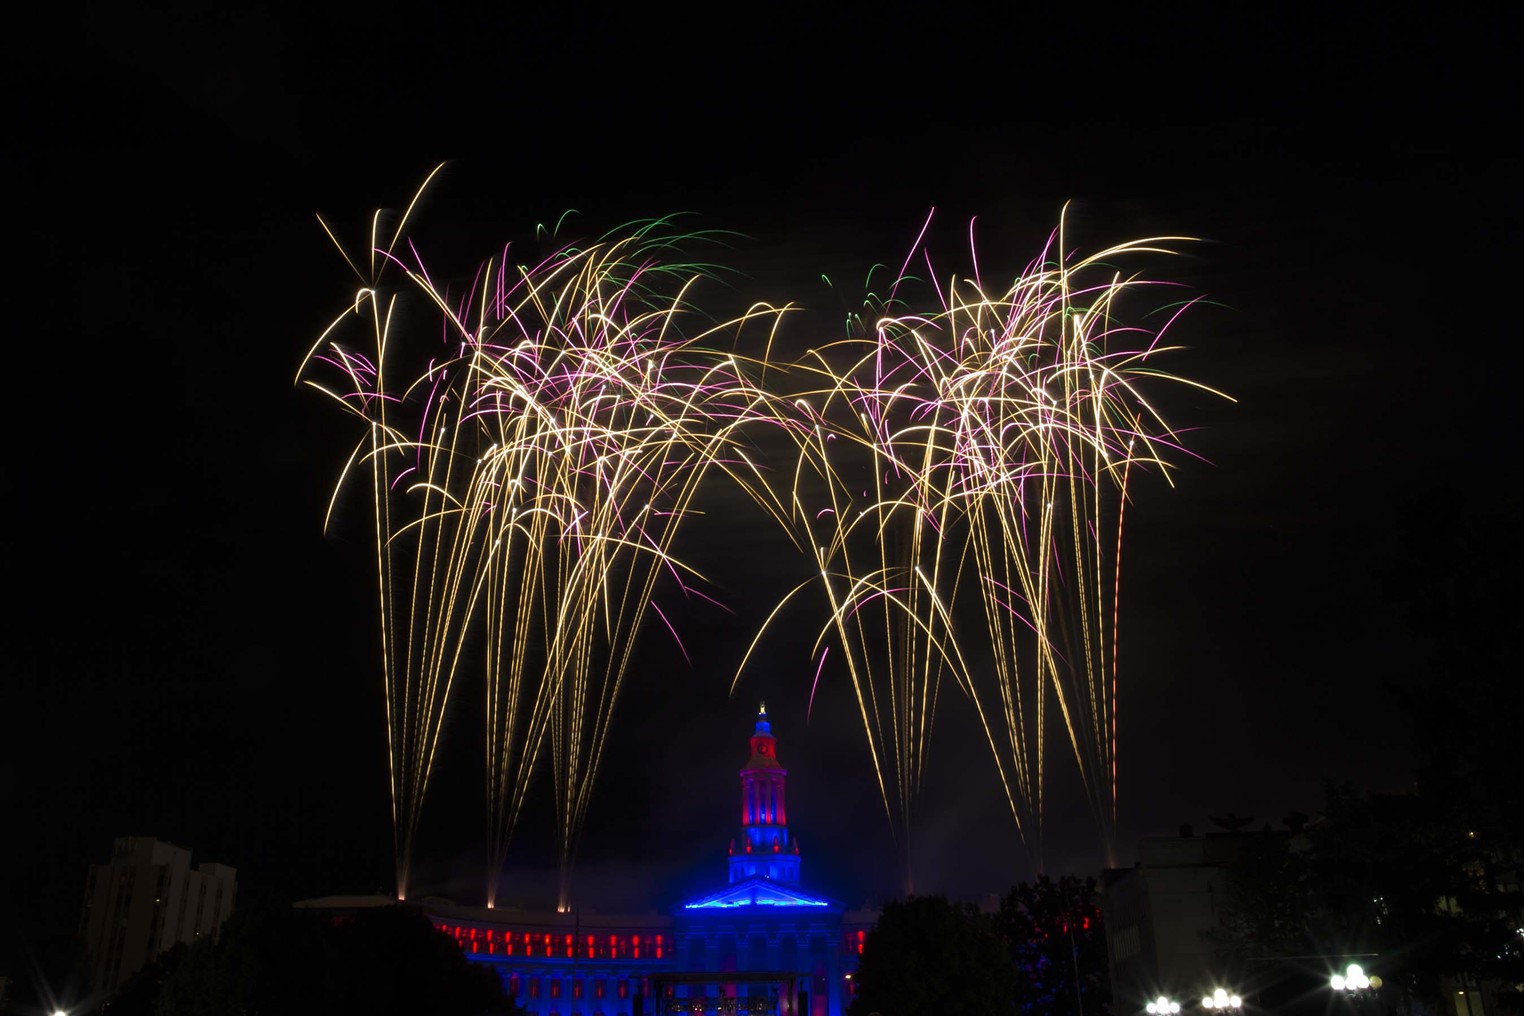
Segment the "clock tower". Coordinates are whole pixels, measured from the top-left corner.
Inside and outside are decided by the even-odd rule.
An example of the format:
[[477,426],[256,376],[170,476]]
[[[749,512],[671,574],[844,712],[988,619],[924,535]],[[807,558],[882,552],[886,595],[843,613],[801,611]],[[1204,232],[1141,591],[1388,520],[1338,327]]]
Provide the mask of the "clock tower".
[[785,801],[785,784],[787,772],[777,758],[776,745],[763,703],[759,709],[754,732],[749,741],[750,758],[740,773],[742,788],[742,833],[739,843],[732,842],[729,860],[729,880],[732,884],[759,877],[794,886],[800,884],[800,858],[797,842],[791,840],[788,832]]

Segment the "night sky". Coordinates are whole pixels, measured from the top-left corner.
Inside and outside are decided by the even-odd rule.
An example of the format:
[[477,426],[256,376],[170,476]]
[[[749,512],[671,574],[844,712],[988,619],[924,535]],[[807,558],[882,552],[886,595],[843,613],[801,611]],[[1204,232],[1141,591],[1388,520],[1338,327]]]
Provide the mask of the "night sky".
[[[364,487],[350,493],[326,536],[322,516],[353,433],[319,395],[291,383],[300,358],[355,288],[314,214],[359,242],[373,208],[401,206],[434,165],[446,161],[413,231],[430,262],[457,275],[571,208],[590,232],[643,216],[690,212],[690,226],[731,230],[735,295],[801,303],[794,336],[837,336],[843,295],[876,261],[899,262],[934,207],[933,249],[956,261],[975,214],[984,258],[1017,268],[1038,252],[1064,205],[1090,247],[1161,233],[1203,237],[1184,257],[1148,266],[1211,300],[1181,323],[1172,369],[1232,393],[1237,403],[1176,393],[1166,409],[1202,457],[1130,507],[1122,643],[1120,862],[1132,863],[1135,840],[1232,811],[1264,822],[1320,807],[1324,778],[1384,791],[1407,787],[1415,754],[1397,690],[1431,668],[1434,639],[1423,621],[1434,588],[1467,584],[1474,555],[1516,557],[1516,247],[1520,222],[1517,82],[1501,70],[1520,38],[1516,20],[1396,20],[1389,9],[1305,19],[1265,9],[1234,15],[988,14],[976,8],[793,16],[740,5],[685,19],[633,4],[617,15],[508,9],[488,19],[429,6],[404,16],[240,8],[187,11],[102,4],[16,58],[6,150],[9,287],[4,641],[0,641],[0,836],[6,852],[0,908],[14,941],[72,930],[87,870],[120,835],[157,835],[239,868],[241,891],[279,899],[390,888],[392,859],[371,539]],[[706,537],[730,614],[695,608],[690,665],[654,628],[641,645],[585,833],[577,895],[594,908],[665,906],[720,881],[755,702],[769,701],[809,886],[853,904],[899,892],[895,854],[841,673],[826,678],[806,721],[811,669],[798,633],[774,639],[733,699],[729,679],[773,592],[793,581],[764,522],[737,511],[729,531]],[[977,898],[1032,875],[965,702],[950,685],[938,717],[917,848],[916,888]],[[468,696],[448,730],[414,876],[419,891],[478,903],[485,855],[478,706]],[[533,796],[510,855],[510,898],[542,906],[554,896],[549,797]],[[1046,869],[1094,873],[1104,863],[1076,788],[1058,783],[1049,817]]]

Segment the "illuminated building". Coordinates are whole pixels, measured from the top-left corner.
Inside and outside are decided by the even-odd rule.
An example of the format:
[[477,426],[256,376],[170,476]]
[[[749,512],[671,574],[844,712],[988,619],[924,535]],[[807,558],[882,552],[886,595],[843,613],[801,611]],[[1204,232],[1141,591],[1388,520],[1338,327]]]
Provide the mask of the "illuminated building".
[[730,844],[725,887],[679,905],[670,915],[620,916],[575,913],[559,914],[435,905],[424,907],[434,924],[457,940],[473,960],[492,966],[520,1005],[538,1016],[654,1016],[658,1013],[776,1013],[780,1016],[840,1016],[848,1006],[851,980],[866,934],[877,920],[877,911],[849,911],[833,900],[807,892],[801,885],[801,852],[788,827],[785,790],[787,771],[779,761],[765,708],[758,713],[747,762],[740,772],[742,795],[740,835]]
[[87,961],[97,990],[112,994],[142,967],[177,944],[190,944],[205,938],[214,938],[232,911],[236,889],[236,870],[223,864],[203,863],[191,868],[191,850],[147,837],[116,838],[110,862],[90,866],[80,925]]

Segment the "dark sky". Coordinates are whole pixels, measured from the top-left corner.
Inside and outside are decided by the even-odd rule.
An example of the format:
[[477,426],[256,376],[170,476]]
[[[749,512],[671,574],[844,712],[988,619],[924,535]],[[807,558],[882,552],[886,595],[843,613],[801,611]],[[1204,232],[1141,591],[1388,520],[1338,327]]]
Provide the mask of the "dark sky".
[[[6,168],[12,314],[6,361],[13,455],[1,473],[9,599],[0,654],[6,919],[26,937],[73,927],[88,862],[105,859],[115,835],[157,835],[236,866],[248,892],[294,897],[389,886],[391,842],[371,556],[363,498],[348,498],[330,535],[321,520],[350,432],[319,396],[291,384],[300,357],[354,288],[313,214],[360,240],[372,209],[401,205],[436,162],[447,161],[414,231],[434,263],[459,272],[570,208],[592,229],[673,211],[744,235],[726,257],[748,274],[741,292],[806,306],[801,322],[834,321],[841,298],[818,279],[862,279],[873,262],[900,259],[934,207],[934,246],[955,258],[974,214],[986,258],[1018,265],[1037,253],[1067,200],[1078,231],[1096,245],[1164,232],[1203,237],[1187,256],[1153,268],[1215,301],[1182,324],[1174,369],[1231,392],[1237,404],[1179,396],[1170,409],[1204,459],[1130,508],[1120,737],[1122,863],[1138,838],[1229,811],[1267,821],[1319,807],[1324,778],[1400,790],[1413,763],[1408,721],[1391,689],[1425,674],[1434,641],[1421,621],[1433,588],[1468,581],[1460,544],[1513,555],[1515,253],[1519,224],[1518,90],[1503,70],[1519,25],[1445,10],[1429,20],[1397,20],[1389,10],[1301,18],[1287,13],[990,15],[980,8],[787,17],[763,7],[718,8],[694,21],[633,4],[618,14],[511,8],[489,18],[430,7],[399,15],[227,9],[187,11],[100,4],[17,58]],[[839,673],[805,716],[811,669],[794,638],[777,640],[734,700],[728,682],[757,622],[776,549],[757,521],[741,518],[715,551],[733,616],[695,611],[692,667],[659,638],[643,643],[586,832],[580,894],[596,907],[663,905],[721,879],[744,743],[759,696],[772,709],[810,885],[853,903],[898,891],[894,852]],[[918,846],[917,889],[977,896],[1031,875],[963,702],[950,688],[937,724]],[[476,708],[467,701],[448,732],[415,877],[422,890],[475,902],[484,854]],[[510,857],[516,896],[534,903],[552,898],[549,800],[534,797]],[[1093,873],[1102,862],[1076,790],[1058,783],[1046,867]]]

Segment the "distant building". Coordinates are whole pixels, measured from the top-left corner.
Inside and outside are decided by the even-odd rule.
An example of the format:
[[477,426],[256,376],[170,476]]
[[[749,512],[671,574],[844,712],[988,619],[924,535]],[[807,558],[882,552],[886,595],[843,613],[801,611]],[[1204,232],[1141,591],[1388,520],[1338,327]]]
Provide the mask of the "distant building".
[[1220,984],[1227,972],[1219,969],[1205,933],[1220,924],[1224,899],[1224,870],[1242,854],[1247,838],[1235,835],[1194,836],[1187,825],[1180,836],[1143,839],[1139,846],[1140,862],[1131,869],[1111,869],[1103,873],[1102,906],[1110,956],[1114,1006],[1117,1013],[1143,1008],[1143,1001],[1164,995],[1181,1000],[1199,999],[1219,985],[1232,990],[1237,986]]
[[232,911],[236,889],[236,870],[223,864],[203,863],[191,868],[191,850],[147,837],[116,838],[110,861],[90,866],[79,930],[96,990],[114,994],[134,973],[177,944],[190,944],[202,938],[214,938]]
[[866,935],[879,917],[875,910],[853,911],[802,888],[800,850],[787,825],[785,786],[787,773],[778,758],[765,707],[757,717],[747,764],[740,771],[742,798],[740,835],[730,845],[725,886],[677,907],[670,915],[606,916],[591,912],[549,913],[422,904],[434,924],[457,940],[471,959],[494,968],[512,997],[536,1016],[655,1016],[674,1013],[755,1016],[842,1016],[850,1000],[852,980]]

